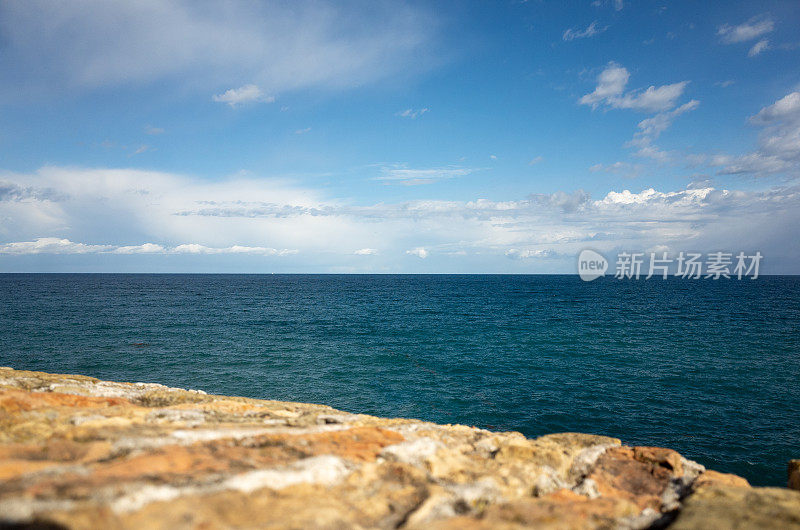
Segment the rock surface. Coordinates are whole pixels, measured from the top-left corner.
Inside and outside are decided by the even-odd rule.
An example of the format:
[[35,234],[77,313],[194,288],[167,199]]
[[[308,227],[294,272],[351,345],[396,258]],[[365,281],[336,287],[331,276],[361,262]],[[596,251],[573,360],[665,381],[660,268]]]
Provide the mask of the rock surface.
[[794,459],[789,461],[788,468],[788,487],[795,490],[800,490],[800,459]]
[[625,446],[615,438],[577,433],[554,434],[531,439],[514,432],[498,433],[461,425],[441,425],[406,419],[386,419],[342,412],[326,406],[211,395],[154,384],[108,382],[78,375],[58,375],[1,368],[0,373],[0,527],[77,528],[492,528],[690,528],[800,528],[800,492],[776,488],[751,488],[743,478],[707,470],[670,449]]

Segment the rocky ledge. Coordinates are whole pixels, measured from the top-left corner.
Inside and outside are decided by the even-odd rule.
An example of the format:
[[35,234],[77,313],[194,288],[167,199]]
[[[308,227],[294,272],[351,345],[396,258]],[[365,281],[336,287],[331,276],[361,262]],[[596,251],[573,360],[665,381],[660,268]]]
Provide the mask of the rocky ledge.
[[616,438],[576,433],[552,434],[530,440],[515,432],[498,433],[462,425],[439,425],[410,419],[388,419],[342,412],[326,406],[208,395],[201,391],[170,388],[157,384],[108,382],[77,375],[57,375],[4,368],[0,370],[0,528],[34,528],[489,528],[800,528],[800,492],[781,488],[752,488],[742,477],[710,471],[667,448],[625,446]]

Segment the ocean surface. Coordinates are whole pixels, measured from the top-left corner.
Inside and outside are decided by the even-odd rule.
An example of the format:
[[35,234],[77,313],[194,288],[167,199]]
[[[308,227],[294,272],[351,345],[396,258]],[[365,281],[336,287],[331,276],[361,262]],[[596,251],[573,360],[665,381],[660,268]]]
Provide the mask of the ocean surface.
[[629,444],[667,446],[713,469],[741,474],[757,485],[785,485],[787,460],[800,457],[800,277],[762,277],[756,280],[618,280],[606,277],[586,284],[576,276],[530,275],[212,275],[0,274],[0,364],[22,369],[84,374],[110,380],[155,382],[222,394],[319,403],[354,412],[473,425],[495,430],[517,430],[528,436],[572,430],[614,436]]

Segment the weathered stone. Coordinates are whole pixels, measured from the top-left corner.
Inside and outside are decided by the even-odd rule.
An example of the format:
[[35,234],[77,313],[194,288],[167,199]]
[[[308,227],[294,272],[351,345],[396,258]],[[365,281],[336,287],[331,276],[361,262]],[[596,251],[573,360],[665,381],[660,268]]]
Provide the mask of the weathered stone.
[[662,497],[674,481],[682,476],[682,467],[679,463],[680,455],[667,449],[644,447],[618,447],[607,450],[597,461],[593,470],[587,477],[595,482],[600,497],[615,497],[627,499],[643,510],[649,508],[659,512],[662,507]]
[[788,467],[788,487],[795,490],[800,490],[800,459],[789,460]]
[[[338,411],[326,406],[208,395],[151,383],[115,383],[82,376],[20,371],[0,368],[0,527],[18,525],[75,528],[525,528],[641,528],[666,525],[680,512],[678,522],[688,528],[724,527],[733,520],[750,520],[776,528],[791,527],[795,499],[779,490],[749,488],[743,478],[709,471],[669,449],[623,446],[618,439],[578,433],[552,434],[529,440],[517,432],[497,433],[461,425],[439,425],[413,420],[380,418]],[[765,516],[772,501],[776,517]],[[752,519],[742,518],[744,511],[753,510]]]
[[513,501],[491,505],[478,518],[462,516],[439,520],[427,528],[455,530],[467,528],[488,529],[532,528],[553,530],[568,529],[581,529],[614,528],[619,521],[639,513],[638,507],[625,500],[612,498],[590,499],[566,490],[559,490],[545,496],[519,499]]
[[718,486],[749,487],[750,486],[749,482],[745,479],[736,475],[717,472],[712,470],[708,470],[701,474],[700,474],[693,484],[692,487],[696,490],[703,487]]
[[800,492],[779,488],[757,488],[726,486],[710,486],[700,488],[684,502],[684,506],[671,528],[678,530],[704,530],[710,528],[741,529],[760,529],[765,528],[796,529],[800,528]]

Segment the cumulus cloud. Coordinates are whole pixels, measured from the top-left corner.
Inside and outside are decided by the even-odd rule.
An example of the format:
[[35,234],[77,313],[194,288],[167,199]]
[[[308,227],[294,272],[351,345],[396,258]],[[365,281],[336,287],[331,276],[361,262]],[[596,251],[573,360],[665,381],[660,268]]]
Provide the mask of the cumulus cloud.
[[421,247],[416,247],[418,248],[411,249],[406,251],[406,254],[416,256],[422,259],[423,259],[427,258],[429,254],[427,250],[425,248]]
[[52,237],[44,237],[31,241],[12,242],[0,245],[0,253],[17,255],[32,254],[82,254],[106,251],[114,247],[107,245],[90,245],[73,242],[68,239],[63,239]]
[[752,18],[742,24],[734,26],[726,24],[719,27],[717,33],[723,43],[728,44],[740,43],[756,39],[774,30],[774,23],[770,16],[763,15]]
[[591,105],[594,109],[601,103],[610,101],[622,94],[628,82],[630,75],[627,69],[611,61],[597,78],[597,85],[595,89],[592,93],[584,95],[579,101],[580,104]]
[[275,98],[266,94],[257,86],[253,84],[248,84],[241,87],[227,90],[223,93],[213,96],[212,99],[216,102],[226,103],[233,108],[246,104],[259,102],[270,103],[275,101]]
[[774,174],[784,174],[794,178],[800,177],[800,92],[794,91],[762,109],[748,120],[752,125],[761,127],[757,146],[754,151],[738,156],[723,154],[707,154],[693,155],[688,159],[692,164],[717,167],[720,174],[751,174],[757,176],[766,176]]
[[663,111],[672,108],[683,93],[689,82],[685,81],[657,87],[651,86],[644,90],[636,90],[625,92],[625,88],[629,80],[630,75],[627,69],[611,61],[597,78],[597,84],[594,91],[581,97],[578,103],[591,106],[595,109],[602,104],[612,108],[623,109],[631,109],[641,111]]
[[29,254],[88,254],[105,253],[129,255],[136,254],[246,254],[272,256],[284,256],[298,253],[296,249],[277,249],[262,247],[251,247],[235,245],[223,248],[215,248],[192,243],[178,245],[172,248],[168,248],[158,244],[148,243],[130,246],[100,245],[77,243],[69,240],[50,237],[45,237],[30,241],[12,242],[0,246],[0,254],[24,255]]
[[215,248],[193,243],[191,244],[182,244],[175,247],[172,252],[180,254],[245,254],[275,256],[284,256],[298,253],[296,249],[278,249],[263,247],[257,247],[234,245],[222,248]]
[[619,108],[624,108],[645,111],[652,111],[665,110],[671,108],[676,104],[676,100],[682,95],[689,81],[683,81],[676,83],[657,87],[651,86],[642,92],[630,92],[618,98],[613,98],[608,102],[612,107]]
[[[358,270],[400,271],[419,266],[437,266],[458,255],[459,263],[491,264],[493,271],[515,270],[536,257],[546,264],[562,263],[563,271],[572,270],[571,257],[589,244],[600,252],[620,247],[644,249],[664,245],[714,250],[721,248],[760,248],[764,254],[781,253],[794,264],[800,260],[799,251],[786,249],[785,241],[800,238],[800,189],[793,185],[760,190],[729,190],[698,182],[684,189],[613,190],[595,197],[582,190],[532,194],[513,200],[444,200],[424,199],[391,203],[360,204],[325,196],[319,192],[274,179],[236,179],[213,182],[189,176],[124,169],[85,169],[46,167],[33,174],[4,174],[5,179],[19,188],[52,189],[63,197],[58,201],[34,198],[0,201],[0,267],[25,254],[117,255],[119,260],[134,254],[157,256],[181,255],[200,263],[216,256],[277,258],[295,268],[313,262],[317,270],[336,270],[335,264],[347,263]],[[793,97],[763,109],[751,119],[778,127],[793,116]],[[421,260],[396,260],[401,256],[417,257]]]
[[601,33],[607,30],[608,26],[599,27],[597,21],[593,21],[589,26],[582,30],[575,28],[567,28],[562,35],[562,39],[565,41],[571,41],[577,39],[592,37]]
[[117,86],[139,86],[162,81],[178,81],[198,93],[223,91],[230,87],[253,83],[269,94],[309,87],[335,88],[357,86],[395,74],[427,67],[436,23],[433,12],[416,6],[385,1],[369,2],[369,10],[348,4],[321,4],[312,0],[298,0],[290,3],[237,0],[220,3],[190,2],[179,0],[144,0],[133,2],[94,0],[55,3],[44,0],[0,3],[0,32],[3,36],[3,53],[0,57],[0,90],[8,96],[23,97],[22,89],[35,92],[85,91]]
[[111,251],[116,254],[153,254],[166,253],[167,249],[161,245],[152,243],[143,243],[145,244],[130,246],[120,246]]
[[780,157],[772,155],[766,155],[760,152],[755,152],[735,157],[723,157],[726,164],[717,172],[722,175],[751,174],[758,176],[765,176],[773,174],[787,172],[797,167],[796,165]]
[[601,105],[618,109],[630,109],[640,111],[657,111],[655,115],[640,122],[632,140],[626,143],[626,147],[636,148],[635,156],[645,158],[661,163],[667,162],[670,158],[670,154],[653,143],[673,122],[676,117],[694,109],[699,105],[699,101],[693,100],[676,107],[689,82],[685,81],[656,87],[651,86],[644,90],[625,91],[630,75],[627,69],[611,61],[598,77],[595,91],[580,97],[579,104],[590,105],[594,109]]
[[749,118],[750,122],[757,125],[769,125],[781,122],[792,122],[800,120],[800,92],[795,91],[778,100],[773,104],[763,108],[755,115]]

